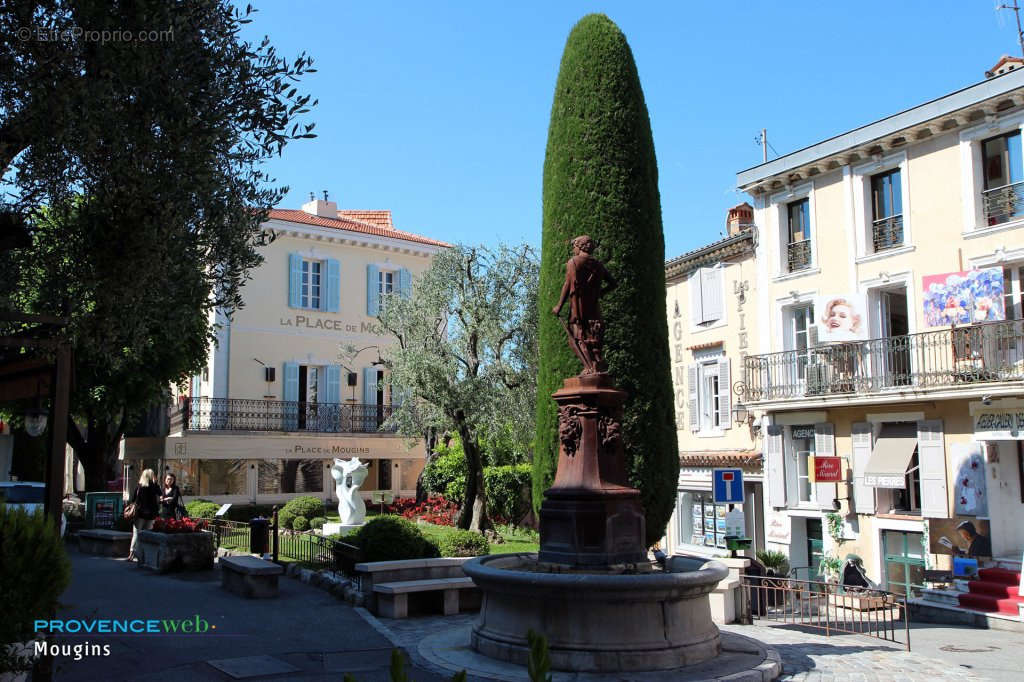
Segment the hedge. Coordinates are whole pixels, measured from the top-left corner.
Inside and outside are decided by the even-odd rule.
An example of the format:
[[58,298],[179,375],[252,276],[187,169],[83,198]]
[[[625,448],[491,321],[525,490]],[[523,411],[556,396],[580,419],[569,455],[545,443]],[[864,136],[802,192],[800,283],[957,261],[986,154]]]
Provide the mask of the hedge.
[[197,499],[189,502],[185,505],[188,516],[192,518],[202,518],[213,519],[221,505],[208,500]]
[[283,508],[294,516],[303,516],[308,519],[323,516],[325,507],[323,500],[313,496],[302,496],[291,499],[287,502]]
[[296,531],[306,531],[310,529],[310,521],[304,516],[300,515],[295,517],[292,523],[292,529]]
[[604,263],[619,285],[600,300],[605,324],[604,349],[609,371],[618,388],[628,393],[622,429],[626,463],[631,484],[639,488],[646,513],[646,532],[649,545],[661,537],[674,507],[678,470],[678,453],[667,327],[664,244],[656,158],[648,113],[633,56],[624,35],[610,19],[598,13],[583,17],[571,31],[564,50],[554,94],[543,174],[543,225],[540,281],[538,290],[539,332],[539,360],[533,471],[533,505],[538,509],[555,476],[559,452],[557,407],[551,397],[566,378],[580,373],[582,365],[568,346],[563,325],[551,313],[563,286],[572,237],[589,234],[599,245],[594,255]]
[[435,558],[441,556],[438,547],[424,536],[416,524],[397,516],[389,515],[382,515],[370,518],[363,527],[343,538],[345,542],[359,546],[362,551],[364,562],[428,558]]
[[442,557],[469,557],[485,555],[489,553],[489,544],[486,538],[478,532],[453,528],[445,528],[443,532],[437,533],[433,539]]
[[[527,464],[492,466],[484,468],[488,513],[498,521],[515,523],[528,512],[528,499],[525,493],[531,482],[531,467]],[[464,461],[460,454],[457,460],[452,452],[434,458],[424,471],[424,484],[428,491],[442,495],[447,499],[461,505],[465,496],[465,476]],[[438,489],[443,484],[444,488]]]

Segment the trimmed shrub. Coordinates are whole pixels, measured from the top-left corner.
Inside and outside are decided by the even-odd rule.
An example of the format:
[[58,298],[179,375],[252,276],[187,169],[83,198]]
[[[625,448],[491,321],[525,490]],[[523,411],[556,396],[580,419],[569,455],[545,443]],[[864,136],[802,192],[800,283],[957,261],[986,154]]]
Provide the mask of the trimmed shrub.
[[566,378],[580,373],[580,362],[567,344],[564,327],[550,312],[559,299],[572,238],[586,233],[599,244],[595,256],[604,263],[619,285],[600,300],[605,324],[604,347],[608,370],[619,388],[630,396],[624,407],[622,437],[630,482],[642,492],[648,545],[657,541],[663,534],[675,503],[679,464],[667,324],[663,234],[656,157],[647,109],[633,56],[623,33],[607,16],[591,13],[580,20],[568,36],[555,88],[543,174],[543,222],[541,267],[538,294],[539,328],[539,358],[533,480],[533,505],[538,509],[554,478],[559,454],[557,407],[551,396]]
[[309,520],[309,527],[314,530],[320,530],[326,522],[326,518],[322,517],[315,517]]
[[50,519],[39,512],[30,515],[21,509],[0,504],[0,580],[3,590],[3,616],[0,620],[0,673],[29,669],[34,651],[29,649],[26,656],[20,656],[8,649],[7,644],[29,641],[34,637],[33,618],[47,618],[56,611],[58,599],[70,581],[71,567],[63,542]]
[[529,464],[485,467],[484,471],[487,500],[487,508],[492,520],[499,522],[516,523],[527,513],[529,506],[529,491],[531,483],[531,468]]
[[489,544],[486,538],[478,532],[458,529],[445,529],[445,532],[437,534],[434,540],[442,557],[469,557],[485,555],[489,553]]
[[300,515],[295,517],[292,523],[292,529],[296,531],[306,531],[310,529],[310,521],[304,516]]
[[448,492],[449,485],[454,481],[461,479],[464,493],[464,483],[466,467],[463,451],[460,443],[454,440],[451,448],[445,448],[441,445],[438,449],[438,454],[424,467],[422,482],[424,487],[429,493],[445,495],[448,499],[452,499]]
[[283,509],[291,513],[296,517],[303,516],[308,519],[324,515],[324,504],[322,500],[316,497],[310,496],[301,496],[290,500],[286,503]]
[[294,520],[297,516],[286,509],[283,509],[278,511],[278,523],[280,528],[288,529],[292,529]]
[[221,505],[208,500],[197,499],[189,502],[185,505],[188,516],[192,518],[203,518],[210,519],[214,518]]
[[358,545],[363,553],[363,561],[367,562],[427,558],[434,558],[440,556],[439,548],[427,539],[414,523],[400,517],[389,515],[382,515],[371,518],[361,529],[341,539],[346,542]]

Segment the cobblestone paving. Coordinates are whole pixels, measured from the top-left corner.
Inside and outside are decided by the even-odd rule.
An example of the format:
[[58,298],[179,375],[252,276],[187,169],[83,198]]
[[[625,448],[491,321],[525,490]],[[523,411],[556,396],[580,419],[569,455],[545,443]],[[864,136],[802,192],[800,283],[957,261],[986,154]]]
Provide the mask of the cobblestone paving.
[[[778,651],[784,664],[782,679],[800,682],[902,682],[960,680],[997,680],[1001,682],[1024,681],[1024,634],[950,626],[913,625],[911,632],[912,652],[905,651],[903,645],[860,635],[835,635],[828,637],[810,630],[768,625],[726,625],[721,629],[760,640]],[[462,614],[454,617],[419,617],[400,620],[380,619],[382,626],[414,657],[419,641],[442,628],[459,627],[471,623],[476,614]],[[426,661],[418,660],[420,666],[431,668]]]

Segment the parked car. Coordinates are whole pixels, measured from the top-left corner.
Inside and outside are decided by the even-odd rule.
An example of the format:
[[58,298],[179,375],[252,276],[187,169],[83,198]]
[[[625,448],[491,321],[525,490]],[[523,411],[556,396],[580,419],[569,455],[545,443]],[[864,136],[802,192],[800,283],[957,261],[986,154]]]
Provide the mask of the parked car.
[[[6,505],[23,509],[29,513],[43,510],[45,503],[45,483],[25,481],[5,481],[0,483],[0,504]],[[61,523],[61,536],[65,534],[67,519],[62,512]]]

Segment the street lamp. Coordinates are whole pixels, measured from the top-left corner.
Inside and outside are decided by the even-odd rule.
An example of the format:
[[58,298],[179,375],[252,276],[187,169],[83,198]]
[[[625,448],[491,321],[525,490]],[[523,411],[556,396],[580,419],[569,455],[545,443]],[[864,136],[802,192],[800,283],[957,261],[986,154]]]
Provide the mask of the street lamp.
[[33,437],[37,437],[44,432],[47,424],[48,415],[48,411],[38,406],[32,408],[28,408],[25,413],[25,429],[29,436]]

